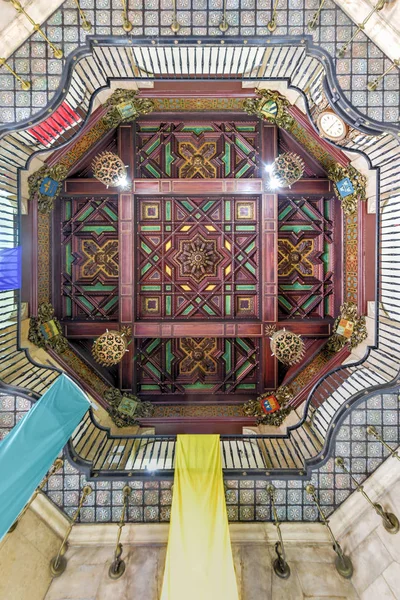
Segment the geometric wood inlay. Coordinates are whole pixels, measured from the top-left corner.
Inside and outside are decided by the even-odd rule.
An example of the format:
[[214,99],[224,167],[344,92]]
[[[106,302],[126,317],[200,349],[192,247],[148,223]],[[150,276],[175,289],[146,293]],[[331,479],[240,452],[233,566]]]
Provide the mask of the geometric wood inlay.
[[205,400],[211,394],[248,394],[257,392],[259,358],[259,340],[247,338],[191,338],[163,339],[158,338],[137,340],[137,393],[146,394],[203,394]]
[[62,300],[61,317],[65,318],[118,320],[118,286],[119,264],[118,237],[118,218],[117,197],[101,197],[61,198],[61,234],[62,256],[61,291]]
[[170,122],[136,121],[137,162],[138,176],[144,178],[179,178],[183,179],[222,178],[246,178],[258,176],[258,121],[230,122],[213,122],[207,121],[174,123]]
[[208,197],[136,197],[138,219],[136,276],[137,320],[189,319],[260,319],[259,289],[259,197]]
[[280,319],[292,317],[303,317],[322,318],[334,315],[334,289],[333,276],[334,254],[333,239],[335,202],[335,198],[292,196],[279,196],[278,203],[279,220],[278,237],[278,302]]

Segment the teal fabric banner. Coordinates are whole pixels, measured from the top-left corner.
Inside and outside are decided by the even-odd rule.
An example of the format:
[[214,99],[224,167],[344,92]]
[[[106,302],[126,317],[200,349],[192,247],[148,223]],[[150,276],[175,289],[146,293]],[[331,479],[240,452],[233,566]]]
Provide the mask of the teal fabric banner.
[[40,399],[36,402],[25,416],[9,433],[0,444],[0,541],[8,531],[46,474],[90,406],[88,398],[74,382],[65,375],[61,375]]

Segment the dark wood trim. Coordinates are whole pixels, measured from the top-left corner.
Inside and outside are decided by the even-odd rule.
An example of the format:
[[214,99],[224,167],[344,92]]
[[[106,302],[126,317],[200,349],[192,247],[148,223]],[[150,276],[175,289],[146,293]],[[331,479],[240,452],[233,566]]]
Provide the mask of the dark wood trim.
[[[108,109],[102,106],[100,106],[95,110],[84,125],[80,130],[77,136],[73,138],[73,140],[60,149],[53,152],[50,157],[46,160],[46,164],[52,166],[58,163],[66,153],[68,153],[75,144],[101,119]],[[77,167],[74,165],[74,169]]]
[[298,107],[293,105],[288,108],[288,111],[303,128],[307,133],[311,135],[318,144],[320,146],[334,158],[340,165],[345,167],[351,163],[350,159],[339,149],[328,141],[321,137],[310,123],[308,116],[303,113]]
[[69,339],[90,339],[95,338],[104,333],[106,329],[113,331],[119,329],[119,325],[117,322],[107,321],[99,321],[95,322],[91,321],[84,321],[61,319],[60,321],[64,329],[64,335]]
[[307,398],[311,390],[316,383],[325,375],[330,371],[336,367],[340,366],[343,362],[351,353],[347,345],[334,355],[330,361],[326,364],[324,368],[317,372],[307,385],[290,401],[289,405],[296,408],[302,404]]
[[278,324],[279,329],[285,328],[286,330],[294,332],[305,337],[322,338],[329,337],[332,332],[332,327],[334,320],[333,318],[327,318],[323,319],[306,319],[298,320],[294,319],[286,320],[280,320]]
[[194,434],[209,434],[213,433],[226,434],[241,434],[244,427],[254,426],[258,425],[256,419],[252,417],[215,417],[211,418],[177,417],[173,418],[152,418],[139,420],[141,427],[148,427],[155,428],[155,433],[160,435],[189,433]]
[[47,351],[48,353],[60,367],[76,381],[77,381],[82,388],[95,399],[98,404],[107,410],[109,407],[106,401],[81,378],[67,363],[63,361],[62,357],[53,351],[52,349],[48,348]]
[[[239,337],[263,337],[263,324],[260,322],[241,322],[236,320],[231,322],[205,321],[194,321],[190,322],[190,332],[193,337],[216,337],[220,338]],[[133,336],[136,338],[176,338],[188,336],[188,321],[160,322],[140,321],[133,324]]]

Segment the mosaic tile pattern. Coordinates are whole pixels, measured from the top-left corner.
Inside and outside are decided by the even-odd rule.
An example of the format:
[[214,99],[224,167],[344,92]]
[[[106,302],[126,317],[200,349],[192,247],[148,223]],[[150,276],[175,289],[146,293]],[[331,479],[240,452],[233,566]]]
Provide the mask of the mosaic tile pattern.
[[[23,77],[32,81],[32,89],[23,92],[10,73],[0,68],[0,122],[8,123],[28,118],[46,105],[52,97],[59,83],[64,60],[54,59],[51,51],[36,32],[8,60],[9,65]],[[368,92],[366,86],[368,80],[383,72],[391,63],[380,50],[363,33],[359,33],[348,54],[344,59],[335,59],[340,84],[349,100],[363,113],[374,119],[395,122],[399,120],[399,73],[393,70],[375,92]],[[273,34],[268,31],[267,24],[271,17],[273,0],[227,0],[227,19],[230,26],[225,36],[273,36],[310,34],[306,26],[319,4],[319,0],[280,0],[277,13],[277,28]],[[177,0],[178,20],[181,26],[178,36],[222,36],[218,26],[222,18],[223,0]],[[156,37],[171,36],[172,0],[128,0],[129,17],[134,26],[129,36]],[[48,19],[43,28],[50,40],[63,49],[64,58],[85,42],[86,33],[79,27],[79,13],[73,0],[66,0],[61,7]],[[320,25],[313,34],[315,42],[335,57],[338,49],[342,43],[350,39],[356,27],[332,0],[327,0],[321,14]],[[89,34],[104,35],[126,35],[122,28],[122,0],[81,0],[81,5],[88,18],[96,26]]]
[[[388,456],[388,452],[378,441],[367,435],[366,426],[372,423],[386,442],[394,448],[400,444],[400,399],[397,395],[386,394],[376,396],[360,404],[347,418],[338,431],[334,452],[334,456],[342,456],[351,472],[361,484],[383,461]],[[270,503],[266,489],[268,481],[250,480],[225,480],[228,517],[230,521],[271,521]],[[129,503],[128,520],[132,522],[169,522],[171,503],[171,481],[150,481],[130,481],[132,492]],[[85,502],[80,518],[81,522],[117,522],[120,518],[123,502],[122,490],[125,481],[96,481],[89,483],[95,491]],[[276,480],[272,482],[276,488],[276,505],[279,519],[283,521],[315,521],[319,519],[316,508],[304,490],[305,483],[297,480]],[[324,466],[312,472],[311,481],[317,488],[321,505],[326,515],[331,514],[355,489],[350,477],[334,465],[334,459],[330,459]],[[63,469],[49,479],[46,491],[49,498],[69,515],[73,515],[79,501],[79,492],[87,480],[67,461]],[[12,396],[0,395],[0,440],[29,408],[30,401]]]

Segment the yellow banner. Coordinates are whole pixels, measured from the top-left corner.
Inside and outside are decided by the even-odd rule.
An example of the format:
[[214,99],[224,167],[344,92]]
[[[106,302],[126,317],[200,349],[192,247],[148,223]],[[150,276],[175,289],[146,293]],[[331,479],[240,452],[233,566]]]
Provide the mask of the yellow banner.
[[161,600],[238,600],[238,593],[231,548],[223,482],[219,435],[179,435],[177,440],[174,485],[168,545]]

